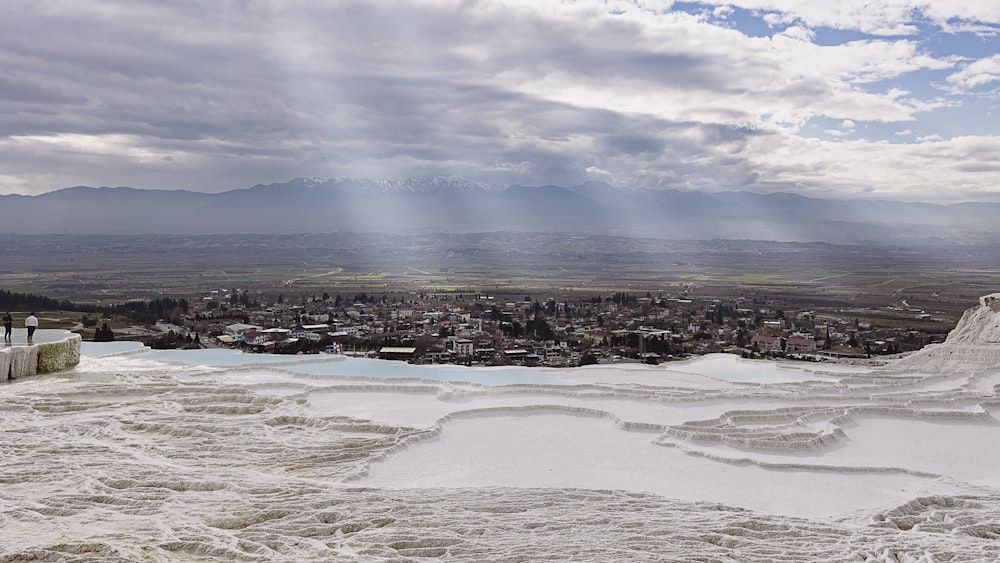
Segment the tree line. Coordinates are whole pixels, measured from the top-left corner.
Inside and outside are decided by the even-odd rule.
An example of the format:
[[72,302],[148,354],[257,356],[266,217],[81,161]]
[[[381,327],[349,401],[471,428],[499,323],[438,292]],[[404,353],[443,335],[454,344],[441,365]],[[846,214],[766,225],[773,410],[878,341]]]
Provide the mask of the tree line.
[[29,293],[22,293],[0,290],[0,304],[6,306],[6,310],[57,310],[78,312],[101,315],[105,317],[116,316],[124,317],[134,322],[152,324],[159,320],[178,320],[180,315],[188,313],[189,305],[188,300],[164,297],[148,301],[130,301],[111,305],[101,306],[90,304],[78,304],[68,300],[61,300]]
[[0,290],[0,304],[2,304],[7,308],[4,310],[63,310],[93,313],[99,312],[99,307],[92,305],[79,305],[67,300],[59,300],[44,296],[28,293],[18,293],[5,290]]

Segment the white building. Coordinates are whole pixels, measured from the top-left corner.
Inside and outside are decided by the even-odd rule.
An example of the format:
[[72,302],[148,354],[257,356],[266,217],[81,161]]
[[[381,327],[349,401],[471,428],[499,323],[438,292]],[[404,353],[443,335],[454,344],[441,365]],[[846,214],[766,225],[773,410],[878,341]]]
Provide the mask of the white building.
[[234,337],[238,337],[247,332],[254,331],[258,331],[262,330],[262,326],[239,323],[228,325],[225,328],[225,333]]

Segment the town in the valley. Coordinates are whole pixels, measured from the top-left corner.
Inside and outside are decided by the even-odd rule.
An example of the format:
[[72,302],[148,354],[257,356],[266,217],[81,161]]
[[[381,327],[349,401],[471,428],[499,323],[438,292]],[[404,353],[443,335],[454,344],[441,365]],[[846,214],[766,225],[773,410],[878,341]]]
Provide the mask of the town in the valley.
[[[497,296],[479,292],[414,292],[404,293],[300,296],[264,298],[263,292],[235,289],[210,293],[194,300],[167,301],[159,335],[145,334],[153,347],[223,346],[264,353],[342,353],[421,363],[450,363],[473,365],[577,366],[596,363],[637,361],[655,363],[711,352],[729,352],[755,357],[774,356],[813,361],[836,358],[866,358],[915,350],[942,337],[949,327],[942,323],[940,332],[901,326],[882,326],[861,318],[815,311],[785,310],[765,299],[743,298],[731,300],[661,294],[616,292],[602,296],[559,298],[540,295]],[[136,337],[134,329],[120,329],[102,339]],[[920,310],[895,312],[925,322],[930,315]]]

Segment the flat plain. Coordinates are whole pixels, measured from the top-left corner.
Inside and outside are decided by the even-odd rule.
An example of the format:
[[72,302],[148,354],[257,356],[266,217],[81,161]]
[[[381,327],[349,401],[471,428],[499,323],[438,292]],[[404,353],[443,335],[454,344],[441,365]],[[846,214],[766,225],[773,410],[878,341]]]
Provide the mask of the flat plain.
[[[926,328],[945,322],[949,329],[964,310],[981,295],[994,292],[1000,265],[1000,249],[987,245],[902,246],[719,240],[704,241],[500,232],[496,233],[421,233],[409,235],[354,233],[268,235],[191,235],[101,236],[48,235],[14,236],[0,260],[0,288],[84,303],[105,304],[164,296],[189,299],[236,287],[272,297],[281,294],[287,299],[307,299],[323,293],[335,294],[484,293],[498,297],[531,295],[563,298],[605,296],[613,292],[743,300],[792,309],[825,311]],[[917,319],[914,311],[925,311],[929,317]]]

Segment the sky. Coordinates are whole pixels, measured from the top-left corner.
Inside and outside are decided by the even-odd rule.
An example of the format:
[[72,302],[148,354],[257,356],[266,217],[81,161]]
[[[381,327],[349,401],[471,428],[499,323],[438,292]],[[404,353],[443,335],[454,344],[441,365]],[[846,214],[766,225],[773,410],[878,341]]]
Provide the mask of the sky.
[[6,1],[0,21],[0,194],[38,194],[81,184],[216,192],[305,177],[394,179],[457,176],[480,183],[569,186],[597,180],[614,186],[719,191],[791,192],[814,197],[863,197],[937,202],[1000,201],[1000,1],[988,0],[840,0],[833,2],[742,0],[731,2],[489,0],[247,1],[208,0],[89,2]]

